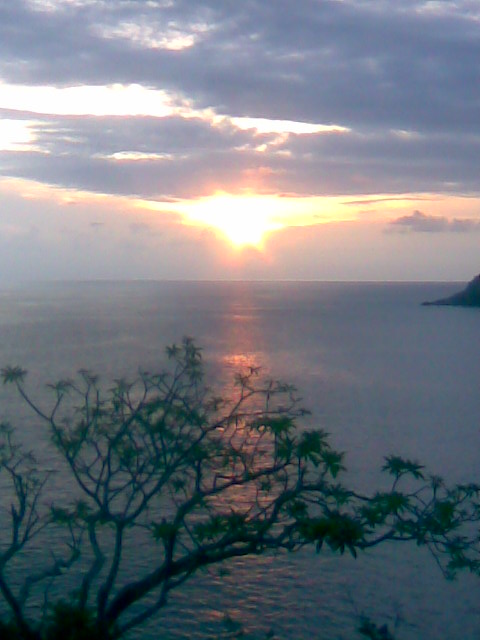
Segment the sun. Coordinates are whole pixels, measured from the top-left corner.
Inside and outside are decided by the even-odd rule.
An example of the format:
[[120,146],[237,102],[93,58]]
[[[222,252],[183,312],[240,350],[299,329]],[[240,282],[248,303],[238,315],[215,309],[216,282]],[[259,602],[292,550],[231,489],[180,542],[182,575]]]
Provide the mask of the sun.
[[249,245],[254,246],[260,246],[266,232],[270,231],[269,225],[260,223],[250,215],[243,215],[240,217],[234,216],[231,214],[217,221],[212,224],[223,233],[233,245],[240,247]]
[[273,198],[266,196],[247,195],[243,196],[236,196],[222,193],[190,203],[185,211],[185,215],[190,222],[208,225],[220,231],[233,246],[240,248],[250,246],[261,249],[265,238],[268,233],[284,228],[284,224],[275,219],[275,202]]

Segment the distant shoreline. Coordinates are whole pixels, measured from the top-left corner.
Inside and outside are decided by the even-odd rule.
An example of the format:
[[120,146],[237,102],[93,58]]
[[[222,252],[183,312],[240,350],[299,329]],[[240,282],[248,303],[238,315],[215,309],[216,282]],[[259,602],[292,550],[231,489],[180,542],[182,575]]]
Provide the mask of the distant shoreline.
[[70,285],[111,285],[134,284],[218,284],[241,283],[264,284],[292,284],[296,283],[323,284],[332,284],[385,285],[456,285],[461,286],[464,282],[460,280],[352,280],[340,279],[336,280],[328,279],[324,280],[320,279],[220,279],[178,279],[144,278],[122,279],[103,279],[63,279],[41,280],[30,280],[0,283],[0,290],[22,287],[39,286]]
[[480,307],[480,274],[471,280],[463,290],[448,297],[439,299],[434,301],[427,301],[422,303],[423,306],[450,306],[473,307]]

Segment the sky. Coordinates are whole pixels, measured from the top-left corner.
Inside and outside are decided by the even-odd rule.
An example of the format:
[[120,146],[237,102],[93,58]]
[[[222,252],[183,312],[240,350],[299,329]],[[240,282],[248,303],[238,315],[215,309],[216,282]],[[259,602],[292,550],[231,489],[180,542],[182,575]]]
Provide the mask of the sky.
[[36,280],[147,279],[437,280],[468,280],[480,271],[480,5],[478,0],[33,0],[0,0],[0,285]]

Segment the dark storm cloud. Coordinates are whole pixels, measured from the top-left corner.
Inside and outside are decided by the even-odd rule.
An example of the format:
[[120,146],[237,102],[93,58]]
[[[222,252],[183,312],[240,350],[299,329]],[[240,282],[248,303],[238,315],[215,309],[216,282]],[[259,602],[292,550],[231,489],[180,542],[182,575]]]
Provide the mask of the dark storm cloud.
[[[57,10],[42,10],[42,2],[17,1],[0,3],[0,79],[13,83],[58,85],[134,83],[171,92],[196,108],[210,108],[221,114],[343,125],[352,131],[343,134],[289,136],[281,145],[271,146],[263,156],[254,147],[272,142],[273,135],[258,136],[229,126],[217,127],[195,118],[45,118],[36,128],[37,146],[50,154],[4,154],[1,159],[2,175],[16,175],[105,192],[176,196],[205,194],[213,186],[232,189],[240,176],[263,169],[263,190],[310,194],[428,191],[478,192],[480,97],[480,11],[476,2],[436,2],[372,0],[329,1],[197,0],[154,1],[132,0],[57,2]],[[104,156],[128,152],[165,154],[163,159],[114,161]],[[178,50],[165,48],[165,38],[184,38],[191,46]]]
[[473,230],[480,231],[480,221],[472,219],[457,219],[449,220],[448,217],[429,215],[417,210],[410,215],[398,217],[389,224],[391,229],[396,228],[414,232],[429,233],[460,232],[468,232]]

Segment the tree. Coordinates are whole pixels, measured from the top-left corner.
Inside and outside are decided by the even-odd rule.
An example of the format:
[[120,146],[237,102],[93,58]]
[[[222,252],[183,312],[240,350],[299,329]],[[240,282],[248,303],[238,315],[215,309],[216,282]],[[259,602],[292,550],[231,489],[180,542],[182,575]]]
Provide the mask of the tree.
[[[112,388],[104,392],[96,376],[82,369],[77,378],[48,385],[53,399],[47,411],[32,399],[25,385],[26,372],[18,367],[7,367],[1,371],[3,382],[14,386],[22,399],[47,426],[54,446],[70,478],[72,498],[46,499],[53,472],[44,471],[32,453],[17,445],[11,426],[2,424],[0,440],[0,476],[10,485],[9,537],[0,550],[0,592],[10,612],[9,633],[28,640],[63,638],[115,639],[143,623],[166,605],[168,595],[201,569],[235,557],[284,550],[289,553],[310,544],[319,552],[324,544],[336,552],[353,554],[388,541],[413,541],[427,548],[448,577],[465,568],[478,574],[480,567],[478,553],[479,485],[445,486],[441,478],[428,476],[420,464],[394,456],[387,457],[383,469],[390,476],[389,489],[366,496],[346,487],[338,481],[343,469],[343,454],[331,448],[326,431],[299,428],[298,423],[306,415],[292,386],[274,380],[264,381],[254,367],[235,377],[235,391],[230,398],[218,397],[205,385],[201,351],[188,337],[181,345],[167,348],[170,370],[159,374],[141,372],[135,381],[116,380]],[[40,570],[14,582],[8,566],[33,544],[47,538],[66,541],[63,554],[56,552]],[[155,546],[152,563],[140,574],[126,579],[122,572],[132,541],[147,535]],[[78,583],[69,600],[53,599],[52,585],[66,573],[72,581],[78,568]],[[32,621],[29,603],[41,594],[44,601],[39,618]]]

